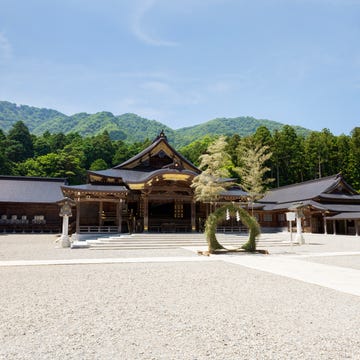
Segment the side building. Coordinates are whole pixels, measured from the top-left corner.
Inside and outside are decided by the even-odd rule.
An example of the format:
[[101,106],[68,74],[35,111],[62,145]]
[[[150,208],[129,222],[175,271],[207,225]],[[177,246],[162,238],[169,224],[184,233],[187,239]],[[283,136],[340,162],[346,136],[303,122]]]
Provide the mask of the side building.
[[341,174],[331,176],[286,186],[270,190],[257,204],[255,215],[265,231],[287,229],[286,212],[292,211],[297,207],[301,207],[303,215],[302,222],[302,226],[305,232],[318,233],[360,235],[360,195],[345,180]]
[[66,179],[58,178],[25,177],[9,176],[0,176],[0,233],[28,232],[50,232],[59,233],[61,229],[61,219],[59,216],[59,207],[57,202],[64,198],[60,187],[67,184]]

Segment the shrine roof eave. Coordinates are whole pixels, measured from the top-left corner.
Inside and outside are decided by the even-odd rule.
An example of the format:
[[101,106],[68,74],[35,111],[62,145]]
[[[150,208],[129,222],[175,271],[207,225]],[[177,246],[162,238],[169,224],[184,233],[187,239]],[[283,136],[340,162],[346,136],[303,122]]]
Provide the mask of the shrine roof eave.
[[283,211],[288,210],[296,205],[300,204],[305,207],[308,206],[312,207],[316,209],[325,211],[329,209],[327,207],[325,204],[321,204],[317,202],[310,199],[305,200],[300,202],[296,201],[277,204],[279,203],[268,203],[260,201],[256,203],[263,206],[263,210],[268,211]]
[[354,194],[321,194],[320,193],[319,198],[326,200],[341,201],[347,201],[360,203],[360,195]]
[[347,220],[360,219],[360,212],[343,212],[336,215],[332,216],[330,216],[326,217],[327,220]]
[[82,194],[86,193],[87,194],[101,193],[106,194],[120,195],[124,196],[128,193],[128,189],[124,186],[112,186],[102,185],[84,184],[84,185],[62,186],[61,188],[63,193],[66,194],[71,193],[79,195],[78,194],[78,193]]
[[154,170],[149,172],[132,170],[120,169],[116,169],[112,168],[108,169],[99,171],[89,171],[89,175],[90,174],[97,176],[113,178],[121,179],[126,184],[134,183],[138,184],[146,182],[158,176],[163,176],[167,174],[174,175],[182,175],[192,178],[198,175],[198,174],[192,171],[188,170],[166,169],[162,169]]

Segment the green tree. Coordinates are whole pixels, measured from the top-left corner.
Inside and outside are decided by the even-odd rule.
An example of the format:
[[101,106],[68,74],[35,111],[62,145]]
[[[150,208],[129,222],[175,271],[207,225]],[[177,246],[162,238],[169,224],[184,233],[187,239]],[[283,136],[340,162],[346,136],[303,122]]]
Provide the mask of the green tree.
[[248,193],[252,208],[255,201],[261,198],[267,189],[267,185],[273,181],[274,179],[264,177],[270,169],[266,164],[269,159],[271,158],[272,154],[269,149],[269,146],[259,144],[254,142],[249,139],[249,140],[239,145],[238,149],[240,162],[240,167],[234,169],[239,173],[242,188]]
[[33,144],[33,140],[31,135],[27,127],[22,121],[17,121],[10,130],[7,137],[6,152],[7,157],[12,161],[19,162],[17,161],[22,161],[28,158],[31,158],[34,154]]
[[305,171],[304,154],[303,138],[298,136],[295,131],[291,126],[285,125],[281,131],[275,131],[272,138],[272,144],[270,149],[273,154],[273,162],[275,169],[276,185],[279,186],[295,183],[303,181]]
[[46,155],[43,155],[33,159],[28,159],[23,162],[18,164],[17,170],[20,175],[27,176],[60,177],[68,178],[70,183],[77,183],[85,181],[85,169],[82,168],[78,158],[65,152],[60,152],[58,153],[50,153]]
[[108,167],[107,163],[102,159],[97,159],[91,164],[90,169],[95,171],[107,169]]
[[39,137],[37,137],[34,141],[34,155],[35,157],[43,155],[45,155],[51,152],[51,147],[48,141],[45,137],[41,136]]
[[337,160],[336,167],[336,173],[341,172],[345,178],[346,180],[347,178],[350,183],[351,179],[351,172],[349,167],[350,163],[349,161],[350,153],[350,137],[346,135],[342,134],[336,138],[336,145],[337,149],[336,156]]
[[198,140],[195,141],[181,148],[180,148],[179,152],[196,166],[198,166],[200,161],[200,156],[205,153],[209,146],[214,140],[214,137],[207,135]]
[[354,188],[359,190],[360,188],[360,127],[356,127],[352,130],[351,135],[350,143],[349,162],[349,170],[350,182]]
[[90,137],[91,138],[85,138],[83,142],[83,150],[86,158],[85,163],[85,168],[90,168],[91,164],[98,159],[103,159],[106,163],[109,168],[112,164],[112,160],[115,152],[114,150],[113,143],[107,131],[104,131],[102,134]]
[[3,131],[0,128],[0,174],[5,175],[12,175],[11,168],[11,164],[7,157],[6,156],[5,151],[6,141],[6,137]]

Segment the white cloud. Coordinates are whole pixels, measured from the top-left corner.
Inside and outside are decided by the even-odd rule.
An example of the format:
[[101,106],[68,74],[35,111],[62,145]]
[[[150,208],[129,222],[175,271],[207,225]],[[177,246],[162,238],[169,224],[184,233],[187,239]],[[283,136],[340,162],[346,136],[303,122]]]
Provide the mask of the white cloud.
[[140,40],[145,43],[149,45],[162,47],[162,46],[166,47],[177,46],[179,43],[158,38],[154,35],[152,35],[150,31],[144,27],[144,19],[156,4],[157,0],[142,0],[135,9],[135,12],[133,17],[131,27],[133,34]]
[[12,57],[12,47],[9,41],[5,35],[4,33],[0,32],[0,60],[4,60],[7,61],[11,59]]

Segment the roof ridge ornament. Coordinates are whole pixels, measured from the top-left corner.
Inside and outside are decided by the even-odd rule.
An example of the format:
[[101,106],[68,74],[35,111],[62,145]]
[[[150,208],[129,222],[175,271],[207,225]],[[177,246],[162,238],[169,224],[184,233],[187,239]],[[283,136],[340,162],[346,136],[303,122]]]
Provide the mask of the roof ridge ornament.
[[160,139],[165,139],[167,142],[167,135],[166,137],[165,133],[163,129],[161,131],[154,141],[154,142]]

